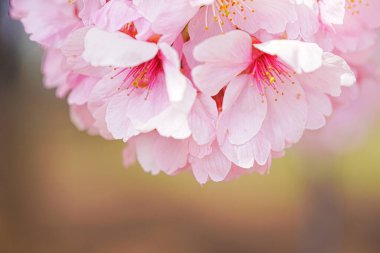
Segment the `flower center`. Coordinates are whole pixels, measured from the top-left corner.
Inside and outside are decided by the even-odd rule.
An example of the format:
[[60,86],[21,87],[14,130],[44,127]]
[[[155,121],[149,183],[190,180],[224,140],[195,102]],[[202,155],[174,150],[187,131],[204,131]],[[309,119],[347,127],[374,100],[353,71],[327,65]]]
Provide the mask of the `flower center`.
[[259,50],[253,44],[261,43],[259,40],[252,36],[252,58],[253,62],[251,64],[244,72],[244,73],[252,75],[256,82],[256,84],[261,95],[264,96],[266,88],[270,88],[278,94],[284,95],[284,93],[279,91],[278,86],[286,83],[285,82],[294,84],[294,81],[291,81],[292,77],[295,73],[292,69],[285,64],[279,60],[277,56],[270,55]]
[[209,23],[208,16],[210,11],[212,11],[213,17],[213,21],[218,23],[221,32],[224,32],[223,27],[226,23],[226,22],[230,22],[235,28],[239,28],[237,24],[236,19],[243,20],[247,19],[246,13],[253,13],[254,9],[250,6],[254,0],[215,0],[213,4],[206,6],[205,15],[205,29],[208,30],[209,28]]
[[152,59],[137,66],[130,68],[124,68],[118,71],[115,75],[110,78],[113,79],[122,74],[126,72],[126,74],[119,89],[120,90],[124,89],[128,91],[128,95],[129,95],[136,90],[143,89],[146,94],[145,99],[147,99],[149,95],[150,90],[153,88],[157,78],[159,74],[162,70],[162,65],[158,55]]
[[259,91],[262,96],[264,96],[264,90],[268,87],[273,89],[276,93],[280,93],[277,88],[277,85],[284,84],[286,79],[290,79],[292,77],[290,69],[286,65],[279,61],[277,57],[263,53],[263,54],[255,59],[251,67],[252,68],[251,72],[256,82]]

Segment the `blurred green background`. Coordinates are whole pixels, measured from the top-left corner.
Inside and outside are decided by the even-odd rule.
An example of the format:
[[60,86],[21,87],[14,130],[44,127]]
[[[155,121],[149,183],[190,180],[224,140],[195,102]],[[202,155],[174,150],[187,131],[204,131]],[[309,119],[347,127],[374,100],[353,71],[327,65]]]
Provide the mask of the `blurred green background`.
[[315,252],[380,253],[380,128],[375,126],[369,134],[366,142],[356,149],[334,157],[306,158],[294,149],[288,152],[286,158],[276,160],[268,176],[251,175],[226,183],[209,183],[204,186],[198,185],[190,174],[169,177],[164,175],[152,176],[143,172],[137,165],[129,169],[123,169],[121,157],[122,143],[106,141],[79,131],[70,123],[67,105],[55,97],[54,92],[43,88],[40,70],[41,50],[24,35],[21,25],[8,18],[7,1],[1,1],[0,62],[0,253],[68,253],[171,252],[223,253],[236,252],[293,252],[311,253]]

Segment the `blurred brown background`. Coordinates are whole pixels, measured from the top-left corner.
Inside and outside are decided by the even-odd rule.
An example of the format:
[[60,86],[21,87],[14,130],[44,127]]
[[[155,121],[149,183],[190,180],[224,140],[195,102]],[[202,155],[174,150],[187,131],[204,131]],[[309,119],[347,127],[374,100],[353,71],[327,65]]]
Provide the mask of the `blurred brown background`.
[[171,178],[165,175],[153,176],[144,173],[138,166],[127,170],[122,167],[121,156],[122,143],[105,141],[78,131],[70,122],[66,102],[56,99],[54,93],[43,88],[40,71],[41,49],[27,39],[20,24],[8,18],[7,1],[1,0],[0,19],[0,196],[0,253],[74,253],[78,252],[106,253],[175,252],[220,253],[253,252],[312,253],[317,252],[380,253],[380,158],[379,154],[380,128],[376,128],[369,134],[367,142],[357,150],[334,157],[307,159],[291,150],[286,158],[275,161],[269,176],[251,175],[226,183],[211,183],[200,187],[188,173]]

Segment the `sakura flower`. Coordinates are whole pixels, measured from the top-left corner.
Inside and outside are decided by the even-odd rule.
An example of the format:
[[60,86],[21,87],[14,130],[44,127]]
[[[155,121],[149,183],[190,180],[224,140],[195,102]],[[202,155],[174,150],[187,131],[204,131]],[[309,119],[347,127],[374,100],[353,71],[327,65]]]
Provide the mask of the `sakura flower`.
[[265,164],[272,151],[280,152],[290,145],[299,141],[305,129],[317,129],[325,124],[325,116],[331,114],[331,102],[327,95],[338,96],[341,90],[341,86],[351,86],[355,81],[355,77],[350,69],[343,59],[330,53],[325,53],[315,44],[286,40],[280,40],[261,43],[254,38],[241,31],[233,31],[226,34],[213,37],[205,41],[194,49],[194,58],[203,63],[193,69],[193,78],[195,83],[202,92],[211,96],[217,95],[221,91],[225,92],[217,131],[219,145],[226,156],[239,167],[250,168],[257,162],[261,165]]
[[237,29],[243,30],[252,34],[260,30],[264,30],[270,33],[276,34],[284,32],[288,24],[296,21],[297,16],[294,4],[287,0],[260,0],[238,1],[214,0],[212,1],[190,1],[199,6],[203,6],[194,18],[189,22],[188,31],[190,39],[184,46],[184,53],[190,66],[193,67],[198,64],[193,57],[193,51],[194,47],[206,39],[211,37]]
[[110,74],[104,77],[97,85],[92,97],[93,102],[92,110],[94,114],[100,113],[100,118],[104,117],[108,129],[114,138],[126,140],[139,133],[151,131],[155,129],[163,136],[179,138],[187,138],[190,134],[187,118],[195,97],[195,92],[190,83],[181,72],[179,58],[177,52],[166,43],[157,43],[137,40],[127,34],[119,32],[107,32],[93,27],[87,34],[85,40],[85,48],[83,56],[92,66],[111,66],[116,69]]
[[[337,132],[358,113],[365,123],[374,114],[378,105],[372,94],[377,92],[379,77],[375,69],[379,64],[371,57],[378,38],[379,20],[376,15],[380,6],[378,0],[172,0],[32,0],[28,1],[12,0],[11,15],[22,22],[31,39],[42,45],[45,52],[42,71],[46,88],[55,88],[58,97],[67,99],[71,119],[78,128],[105,138],[129,141],[123,153],[125,166],[131,165],[136,157],[145,171],[155,174],[162,172],[171,175],[189,171],[199,183],[227,181],[251,172],[268,173],[273,159],[284,155],[287,148],[300,141],[306,130],[319,130],[327,124],[326,133],[318,132],[319,140],[335,140],[334,136],[348,132],[350,128]],[[352,87],[357,75],[358,85]]]
[[24,25],[26,33],[30,34],[30,39],[39,43],[45,46],[55,46],[60,44],[68,34],[71,31],[80,23],[80,19],[77,17],[78,7],[76,4],[71,4],[66,0],[54,0],[50,1],[34,0],[27,1],[23,0],[12,0],[11,3],[12,8],[11,11],[12,18],[20,19]]

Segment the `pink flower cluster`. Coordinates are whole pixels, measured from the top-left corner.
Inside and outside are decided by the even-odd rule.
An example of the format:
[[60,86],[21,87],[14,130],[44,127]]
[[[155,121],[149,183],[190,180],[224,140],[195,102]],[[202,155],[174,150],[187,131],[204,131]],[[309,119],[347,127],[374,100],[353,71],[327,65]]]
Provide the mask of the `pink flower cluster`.
[[316,130],[322,128],[339,103],[342,90],[349,94],[362,88],[368,80],[380,80],[376,68],[380,63],[368,64],[378,40],[380,1],[376,0],[83,0],[12,0],[11,16],[22,21],[31,40],[40,43],[45,51],[43,70],[45,87],[56,88],[58,97],[67,98],[72,120],[78,128],[108,139],[119,139],[129,143],[124,151],[125,164],[130,165],[136,157],[144,170],[153,174],[161,172],[171,175],[190,170],[199,183],[227,180],[250,172],[268,173],[272,159],[283,155],[285,150],[298,142],[307,130]]

